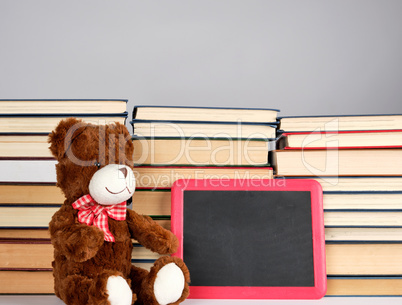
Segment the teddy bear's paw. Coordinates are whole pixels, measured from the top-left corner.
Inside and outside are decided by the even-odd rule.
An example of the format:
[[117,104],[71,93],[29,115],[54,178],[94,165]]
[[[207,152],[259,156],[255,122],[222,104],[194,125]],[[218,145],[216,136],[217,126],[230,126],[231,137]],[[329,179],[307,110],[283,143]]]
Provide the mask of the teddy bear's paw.
[[108,299],[111,305],[131,305],[132,303],[132,292],[126,280],[120,276],[110,276],[107,281],[106,289],[109,296]]
[[182,295],[185,285],[185,278],[182,270],[174,263],[169,263],[161,268],[158,272],[154,284],[154,294],[157,301],[160,305],[164,305],[176,302]]

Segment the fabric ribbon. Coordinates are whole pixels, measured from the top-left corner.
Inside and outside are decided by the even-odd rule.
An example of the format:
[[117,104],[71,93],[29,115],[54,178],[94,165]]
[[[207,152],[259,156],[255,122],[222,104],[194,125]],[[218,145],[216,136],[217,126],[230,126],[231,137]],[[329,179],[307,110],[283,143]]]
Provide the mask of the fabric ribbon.
[[104,232],[104,240],[110,242],[115,242],[115,238],[109,230],[108,223],[108,217],[120,221],[126,219],[126,201],[115,205],[106,206],[98,204],[89,194],[83,196],[78,199],[72,204],[73,208],[79,210],[78,214],[78,218],[79,222],[84,224],[96,226]]

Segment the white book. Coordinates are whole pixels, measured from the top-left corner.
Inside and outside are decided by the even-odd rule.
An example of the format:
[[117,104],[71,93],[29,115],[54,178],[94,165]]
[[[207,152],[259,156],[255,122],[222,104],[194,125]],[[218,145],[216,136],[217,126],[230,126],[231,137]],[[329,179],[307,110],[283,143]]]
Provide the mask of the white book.
[[55,166],[57,162],[56,160],[0,160],[0,182],[39,182],[56,183],[56,171]]

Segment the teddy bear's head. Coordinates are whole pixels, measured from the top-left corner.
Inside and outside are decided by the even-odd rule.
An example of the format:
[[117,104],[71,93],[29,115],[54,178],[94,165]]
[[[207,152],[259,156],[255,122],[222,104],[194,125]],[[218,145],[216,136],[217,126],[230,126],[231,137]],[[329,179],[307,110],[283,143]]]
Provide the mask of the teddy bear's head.
[[57,178],[57,184],[62,190],[67,199],[66,203],[71,203],[83,196],[89,194],[98,203],[104,205],[113,205],[127,200],[132,196],[135,188],[135,183],[133,171],[133,146],[130,135],[126,127],[118,123],[103,125],[95,125],[72,118],[60,121],[56,128],[49,136],[50,150],[58,162],[56,166]]

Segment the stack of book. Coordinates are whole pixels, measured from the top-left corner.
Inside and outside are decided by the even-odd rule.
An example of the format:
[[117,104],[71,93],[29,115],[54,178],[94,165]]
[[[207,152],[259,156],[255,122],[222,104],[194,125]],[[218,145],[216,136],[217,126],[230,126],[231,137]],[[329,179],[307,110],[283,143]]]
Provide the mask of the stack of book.
[[55,161],[50,152],[47,141],[48,134],[54,129],[60,120],[69,117],[76,117],[92,123],[99,124],[115,121],[124,123],[127,117],[126,106],[126,100],[0,100],[0,165],[1,169],[0,174],[0,293],[53,293],[53,279],[51,269],[51,263],[53,259],[53,251],[48,230],[48,226],[50,219],[64,201],[64,196],[56,185]]
[[47,143],[47,135],[55,128],[59,121],[68,117],[74,117],[97,124],[111,122],[119,122],[124,124],[127,117],[126,106],[127,100],[0,100],[0,158],[52,158]]
[[324,217],[326,240],[328,286],[327,296],[345,296],[360,295],[393,296],[402,295],[402,199],[402,115],[368,115],[358,116],[286,117],[280,119],[280,136],[275,153],[276,177],[287,179],[314,179],[321,183],[323,189]]
[[[248,179],[269,179],[273,177],[273,172],[268,159],[269,152],[275,148],[275,142],[278,110],[266,109],[220,108],[189,107],[138,106],[133,109],[133,119],[131,123],[133,127],[134,161],[134,170],[136,177],[136,191],[133,197],[133,209],[142,214],[149,215],[161,221],[165,221],[165,227],[170,228],[171,205],[170,189],[175,180],[182,179],[238,179],[242,181]],[[140,258],[136,263],[146,261]]]

